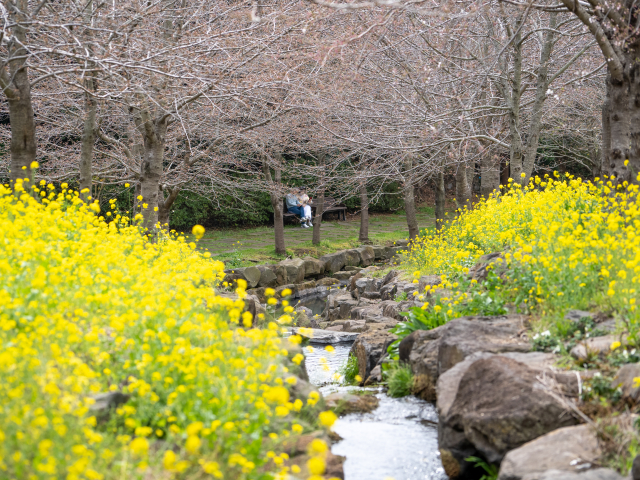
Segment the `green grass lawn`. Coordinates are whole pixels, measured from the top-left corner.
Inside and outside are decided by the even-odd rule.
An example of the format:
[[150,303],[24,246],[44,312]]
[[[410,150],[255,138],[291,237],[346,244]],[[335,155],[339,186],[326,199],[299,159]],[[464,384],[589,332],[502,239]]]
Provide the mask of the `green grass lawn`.
[[[352,220],[348,217],[347,221],[337,221],[330,218],[323,221],[321,229],[321,244],[312,246],[312,228],[304,229],[297,224],[285,224],[285,236],[286,256],[276,255],[275,250],[274,230],[270,225],[251,228],[221,229],[208,229],[203,238],[198,242],[199,248],[210,252],[213,258],[225,262],[229,268],[266,263],[275,263],[289,256],[302,257],[308,255],[316,257],[343,249],[352,248],[360,245],[358,239],[360,224],[359,216]],[[408,230],[404,213],[370,215],[369,239],[379,245],[392,245],[396,241],[408,238]],[[418,223],[421,230],[433,231],[434,226],[433,207],[421,207],[418,214]]]

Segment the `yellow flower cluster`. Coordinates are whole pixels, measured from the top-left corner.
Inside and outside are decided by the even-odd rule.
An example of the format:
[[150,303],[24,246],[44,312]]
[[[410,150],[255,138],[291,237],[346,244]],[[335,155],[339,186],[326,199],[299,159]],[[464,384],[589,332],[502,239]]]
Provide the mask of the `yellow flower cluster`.
[[152,241],[121,215],[99,217],[98,203],[86,204],[64,184],[61,190],[46,184],[31,185],[28,180],[15,184],[15,193],[0,185],[0,478],[86,480],[156,478],[264,478],[268,461],[263,440],[283,432],[301,432],[303,428],[282,415],[302,405],[289,402],[289,393],[283,386],[286,369],[281,363],[286,353],[275,322],[262,330],[250,328],[242,314],[244,290],[238,289],[239,300],[217,295],[213,287],[223,278],[223,264],[207,258],[182,238],[158,233]]
[[441,235],[418,238],[405,260],[406,270],[415,270],[418,274],[428,273],[457,275],[466,272],[483,254],[504,250],[507,266],[521,269],[511,296],[531,305],[541,305],[543,314],[547,304],[587,308],[591,305],[604,305],[621,313],[632,321],[638,320],[637,303],[640,274],[640,210],[638,202],[639,185],[616,185],[607,177],[592,182],[556,174],[543,178],[535,177],[528,186],[513,185],[504,192],[483,200],[472,210],[462,212]]

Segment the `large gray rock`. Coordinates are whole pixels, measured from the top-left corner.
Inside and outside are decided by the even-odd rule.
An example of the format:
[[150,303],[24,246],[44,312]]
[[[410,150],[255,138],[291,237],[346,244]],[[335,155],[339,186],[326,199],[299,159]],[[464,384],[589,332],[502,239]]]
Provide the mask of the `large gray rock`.
[[372,265],[375,259],[375,252],[371,246],[363,246],[356,249],[359,255],[360,259],[360,265],[366,267]]
[[559,470],[550,470],[538,477],[524,477],[523,480],[627,480],[611,469],[599,468],[600,469],[589,470],[577,473],[572,471],[571,473]]
[[345,260],[345,265],[348,266],[360,266],[361,261],[359,252],[355,249],[344,250]]
[[351,349],[350,353],[356,357],[358,364],[359,374],[363,382],[367,380],[371,374],[371,372],[386,355],[388,346],[398,337],[385,331],[378,330],[364,333],[358,336]]
[[[437,393],[437,407],[439,416],[446,416],[456,397],[460,381],[470,366],[477,360],[493,356],[495,354],[484,352],[476,352],[454,366],[439,376],[436,387]],[[505,357],[513,359],[541,373],[546,372],[555,372],[554,365],[557,359],[552,353],[534,352],[522,353],[516,352],[500,354]]]
[[618,340],[622,345],[626,344],[626,335],[617,335],[611,334],[609,335],[587,338],[579,343],[571,349],[570,354],[575,358],[579,360],[585,360],[591,355],[603,356],[611,351],[611,345]]
[[334,273],[340,271],[345,265],[345,255],[344,251],[340,251],[322,256],[319,260],[323,262],[325,267],[325,271],[329,273]]
[[273,287],[277,286],[277,277],[274,271],[275,267],[273,269],[266,266],[261,265],[256,267],[261,271],[260,279],[257,285],[259,287]]
[[410,363],[415,377],[416,394],[427,401],[434,401],[436,383],[439,376],[469,356],[477,352],[501,353],[510,352],[529,352],[532,346],[518,335],[523,329],[527,318],[520,315],[505,315],[503,316],[472,316],[455,319],[440,327],[427,331],[417,331],[406,337],[399,345],[401,360]]
[[619,369],[611,384],[611,388],[620,388],[622,392],[622,399],[631,404],[636,404],[640,399],[640,385],[637,385],[635,378],[640,377],[640,364],[635,363],[633,364],[626,364]]
[[380,246],[372,246],[376,260],[387,260],[392,256],[392,252],[390,247]]
[[602,452],[595,432],[590,425],[579,425],[557,429],[508,452],[501,463],[498,480],[538,480],[549,470],[558,470],[566,473],[575,472],[580,472],[596,464]]
[[448,323],[440,343],[438,355],[438,374],[441,374],[473,353],[481,351],[493,353],[516,352],[527,352],[531,350],[531,346],[527,339],[520,338],[519,334],[526,329],[526,317],[517,315],[482,317],[464,317],[452,321]]
[[249,288],[253,288],[257,286],[260,280],[261,276],[261,270],[254,266],[245,267],[236,269],[236,274],[240,274],[247,283]]
[[[480,358],[470,365],[460,380],[455,399],[444,416],[440,418],[438,428],[439,446],[445,471],[452,478],[463,478],[470,473],[471,467],[465,460],[468,456],[478,456],[485,459],[490,463],[500,463],[507,452],[558,428],[574,425],[578,422],[556,397],[543,388],[538,379],[540,372],[520,362],[501,355],[494,355],[487,358]],[[554,377],[554,372],[545,374],[559,383],[564,382],[564,391],[578,391],[577,378],[571,375]]]
[[288,259],[281,262],[276,265],[276,273],[278,285],[283,285],[301,283],[304,281],[305,273],[305,260],[298,258]]
[[304,276],[306,277],[313,276],[317,276],[325,273],[326,262],[308,256],[303,258],[305,271]]

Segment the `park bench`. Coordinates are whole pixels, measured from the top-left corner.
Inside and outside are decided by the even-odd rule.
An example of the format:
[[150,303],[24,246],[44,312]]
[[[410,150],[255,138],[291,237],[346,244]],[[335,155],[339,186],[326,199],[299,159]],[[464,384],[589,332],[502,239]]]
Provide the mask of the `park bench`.
[[[323,218],[325,213],[338,212],[339,219],[346,220],[346,213],[347,207],[342,204],[338,203],[337,200],[331,197],[324,197],[324,201]],[[286,202],[283,198],[284,209],[283,207],[283,218],[294,217],[298,218],[296,215],[288,212],[287,209]],[[312,215],[314,218],[316,214],[316,205],[311,203]]]

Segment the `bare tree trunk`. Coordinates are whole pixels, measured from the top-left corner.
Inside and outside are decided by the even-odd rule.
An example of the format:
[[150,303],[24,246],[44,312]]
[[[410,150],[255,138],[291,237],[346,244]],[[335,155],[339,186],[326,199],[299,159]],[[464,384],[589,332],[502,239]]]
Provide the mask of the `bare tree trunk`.
[[36,160],[36,144],[34,115],[31,98],[31,90],[26,63],[27,50],[21,46],[27,44],[25,28],[21,24],[26,21],[29,4],[28,0],[18,0],[14,2],[5,2],[9,11],[11,22],[15,24],[12,28],[13,37],[8,42],[9,72],[4,68],[0,69],[0,87],[4,92],[8,101],[11,130],[10,161],[10,179],[13,184],[17,178],[31,178],[31,164]]
[[[143,226],[148,229],[154,229],[158,221],[159,197],[159,189],[163,174],[163,160],[166,136],[167,124],[164,120],[156,121],[146,118],[143,123],[144,129],[144,154],[141,172],[141,188],[142,202]],[[148,113],[144,113],[143,116],[148,116]]]
[[481,182],[481,195],[486,198],[495,190],[499,188],[501,179],[500,163],[499,159],[494,155],[487,154],[482,157],[481,162],[481,174],[480,178]]
[[[81,197],[86,201],[91,194],[92,182],[92,163],[95,140],[97,101],[90,93],[85,92],[85,116],[83,126],[83,133],[81,145],[80,166],[79,189],[81,193]],[[90,92],[95,91],[95,79],[90,77],[85,80],[85,88]],[[85,193],[82,193],[85,189],[89,191]]]
[[446,199],[445,184],[445,180],[444,165],[442,165],[437,174],[436,183],[435,208],[436,233],[440,233],[444,225],[445,219],[445,205]]
[[361,214],[361,218],[359,236],[359,242],[369,242],[368,234],[369,232],[369,224],[368,203],[369,203],[366,183],[363,182],[360,186]]
[[593,176],[597,177],[608,171],[607,156],[611,149],[611,136],[610,113],[610,93],[609,88],[607,88],[604,102],[602,108],[602,146],[600,152],[600,159],[597,171],[593,171]]
[[275,251],[276,254],[286,254],[284,235],[283,207],[283,201],[278,188],[281,182],[281,171],[277,166],[275,169],[275,185],[273,184],[274,180],[271,174],[271,170],[265,157],[263,160],[263,172],[267,181],[271,186],[270,195],[270,199],[274,214]]
[[[275,248],[276,254],[286,254],[284,231],[283,209],[284,209],[282,198],[280,195],[272,195],[271,200],[274,211]],[[276,167],[275,174],[275,180],[277,184],[281,184],[281,170]]]
[[[313,223],[312,244],[317,245],[320,243],[322,218],[324,210],[324,177],[322,177],[322,183],[318,192],[316,207],[316,212],[315,217]],[[319,165],[324,172],[325,158],[325,154],[321,153],[319,156]]]
[[603,107],[603,160],[602,171],[614,177],[617,183],[622,183],[626,181],[630,183],[638,183],[637,177],[640,172],[640,101],[640,62],[634,61],[636,53],[632,51],[625,55],[625,66],[622,81],[614,81],[609,73],[607,77],[607,100]]
[[471,207],[473,172],[473,166],[468,165],[469,162],[459,163],[456,172],[456,201],[458,205],[458,208],[464,208],[464,206]]
[[162,189],[160,189],[159,194],[158,221],[162,228],[168,229],[170,222],[170,211],[173,204],[177,198],[180,191],[180,188],[176,186],[172,189],[169,190],[168,196],[164,199],[164,193]]
[[414,186],[411,180],[411,172],[413,165],[413,161],[408,155],[404,162],[405,177],[404,196],[404,204],[410,239],[412,240],[418,237],[419,231],[416,213]]
[[315,216],[313,222],[313,227],[312,244],[317,246],[320,242],[321,227],[323,211],[324,211],[324,191],[322,188],[318,193],[316,205],[316,211]]
[[526,147],[524,152],[523,163],[523,172],[526,175],[517,179],[522,185],[527,185],[532,174],[536,157],[542,123],[543,106],[546,99],[548,87],[549,87],[548,66],[554,42],[554,32],[556,28],[556,13],[551,13],[549,17],[549,28],[545,34],[538,71],[536,91],[533,108],[528,131]]
[[510,167],[509,162],[505,159],[501,158],[500,163],[500,184],[503,185],[507,185],[510,177]]

